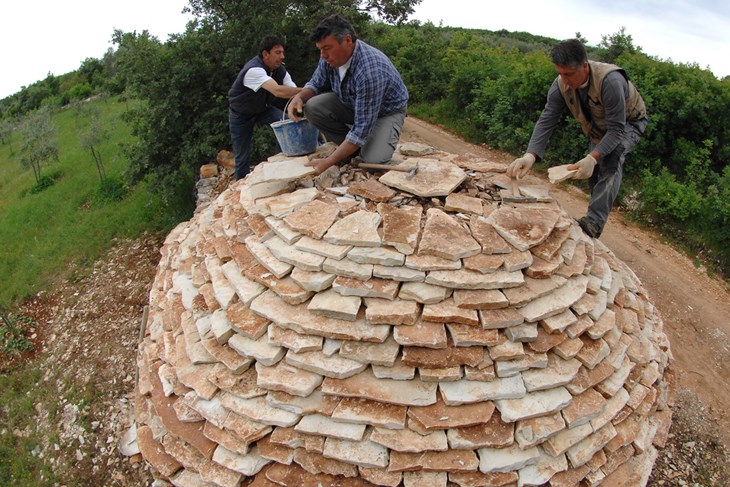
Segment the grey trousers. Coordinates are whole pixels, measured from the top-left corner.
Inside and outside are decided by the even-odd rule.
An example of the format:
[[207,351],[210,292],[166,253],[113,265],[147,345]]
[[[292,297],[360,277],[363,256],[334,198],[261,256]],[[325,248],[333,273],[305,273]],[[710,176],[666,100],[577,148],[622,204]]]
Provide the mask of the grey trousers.
[[[354,123],[354,111],[343,104],[337,95],[332,92],[315,95],[304,104],[304,111],[305,117],[324,134],[327,140],[338,144],[342,143]],[[406,113],[405,109],[401,112],[397,112],[378,118],[374,127],[366,142],[360,149],[359,157],[366,163],[384,163],[390,161],[398,143],[402,127],[405,121]]]
[[[623,140],[615,149],[597,164],[593,174],[588,182],[591,193],[587,214],[588,219],[599,229],[599,236],[603,229],[619,192],[622,180],[625,157],[638,142],[646,126],[646,119],[634,123],[627,124]],[[595,148],[595,144],[590,144],[590,152]]]

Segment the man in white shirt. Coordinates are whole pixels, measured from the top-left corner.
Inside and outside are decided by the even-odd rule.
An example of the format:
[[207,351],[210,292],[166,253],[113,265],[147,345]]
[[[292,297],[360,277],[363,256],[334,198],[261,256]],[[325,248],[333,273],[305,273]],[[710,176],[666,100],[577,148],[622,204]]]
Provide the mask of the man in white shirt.
[[266,36],[259,45],[259,54],[246,63],[236,78],[228,93],[229,103],[229,124],[235,159],[235,180],[243,178],[249,173],[249,169],[253,131],[256,124],[270,124],[281,119],[283,102],[301,91],[293,81],[283,64],[285,57],[285,41],[277,36]]

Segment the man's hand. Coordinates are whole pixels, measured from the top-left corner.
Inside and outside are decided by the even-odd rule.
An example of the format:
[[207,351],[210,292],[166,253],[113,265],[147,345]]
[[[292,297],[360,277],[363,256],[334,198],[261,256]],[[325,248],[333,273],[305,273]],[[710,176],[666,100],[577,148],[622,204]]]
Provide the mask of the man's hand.
[[294,121],[298,121],[302,119],[303,115],[303,103],[302,99],[298,96],[294,96],[289,103],[287,109],[287,113],[289,118]]
[[509,165],[507,170],[505,174],[511,178],[522,179],[529,171],[532,166],[535,162],[536,158],[532,153],[526,153],[521,157],[516,159]]
[[567,168],[569,170],[578,170],[574,175],[573,173],[572,179],[580,180],[584,179],[588,179],[592,176],[595,166],[597,162],[595,158],[589,154],[584,158],[574,164],[568,165]]
[[327,158],[323,159],[312,159],[303,165],[310,167],[314,167],[317,175],[319,175],[335,164],[336,163],[331,161]]

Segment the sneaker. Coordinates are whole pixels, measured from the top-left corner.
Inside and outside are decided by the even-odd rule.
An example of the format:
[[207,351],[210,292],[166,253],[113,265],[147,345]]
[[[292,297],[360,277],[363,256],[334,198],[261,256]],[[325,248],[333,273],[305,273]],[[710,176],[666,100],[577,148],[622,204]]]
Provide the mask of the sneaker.
[[594,223],[587,218],[589,217],[583,217],[577,220],[577,221],[582,230],[589,236],[592,238],[599,238],[601,234],[601,229]]

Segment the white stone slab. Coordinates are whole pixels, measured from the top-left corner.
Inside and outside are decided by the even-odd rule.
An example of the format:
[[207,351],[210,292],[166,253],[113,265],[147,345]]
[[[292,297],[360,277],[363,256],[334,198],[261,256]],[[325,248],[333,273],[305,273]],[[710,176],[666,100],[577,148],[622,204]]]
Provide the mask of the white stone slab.
[[339,379],[343,379],[358,374],[367,368],[367,364],[359,362],[337,355],[328,356],[320,351],[314,351],[298,353],[290,351],[286,353],[285,361],[290,365],[328,377]]
[[286,263],[306,271],[317,272],[322,270],[322,266],[325,260],[325,257],[296,249],[296,247],[288,244],[277,236],[269,239],[264,244],[279,261]]
[[496,400],[495,404],[505,422],[515,422],[521,420],[544,415],[560,410],[569,404],[572,398],[571,394],[563,386],[549,390],[529,393],[522,398],[512,399]]
[[366,425],[339,422],[335,421],[329,417],[318,414],[311,414],[303,417],[294,430],[303,433],[349,440],[358,441],[362,439],[365,433]]
[[221,266],[221,270],[231,286],[235,289],[236,293],[241,301],[248,306],[252,300],[265,291],[266,287],[244,276],[240,269],[234,260],[232,260]]
[[329,229],[323,238],[327,242],[339,245],[351,245],[365,247],[379,247],[381,244],[381,238],[378,233],[377,229],[381,221],[381,217],[377,212],[361,211],[357,211],[335,222]]
[[462,380],[454,382],[447,382],[438,384],[443,397],[444,403],[451,406],[481,402],[490,400],[509,399],[517,399],[522,397],[527,393],[521,376],[517,375],[511,377],[498,379],[488,382]]

